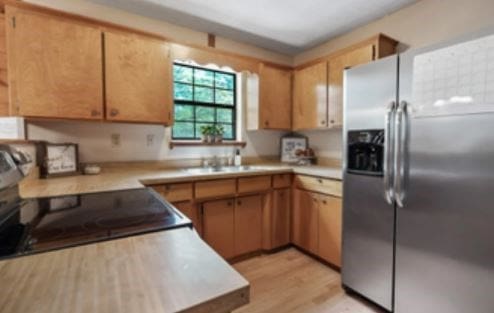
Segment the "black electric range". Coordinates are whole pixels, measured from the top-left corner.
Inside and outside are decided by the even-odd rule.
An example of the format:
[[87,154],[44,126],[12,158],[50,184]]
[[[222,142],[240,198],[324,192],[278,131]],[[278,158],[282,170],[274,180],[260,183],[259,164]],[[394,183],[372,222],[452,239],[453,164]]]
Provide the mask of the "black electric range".
[[5,258],[25,255],[80,245],[151,232],[181,227],[192,227],[191,221],[177,210],[152,189],[148,188],[44,198],[30,199],[19,199],[17,191],[17,186],[0,191],[0,258]]

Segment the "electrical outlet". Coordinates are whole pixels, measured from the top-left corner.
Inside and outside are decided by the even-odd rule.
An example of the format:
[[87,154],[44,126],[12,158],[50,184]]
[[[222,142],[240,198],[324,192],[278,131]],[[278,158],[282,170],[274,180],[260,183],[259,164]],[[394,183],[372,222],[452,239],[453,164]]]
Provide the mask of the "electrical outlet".
[[155,135],[153,134],[148,134],[147,133],[146,138],[147,147],[150,147],[154,145],[155,137]]
[[112,147],[119,147],[121,143],[121,139],[120,134],[111,134],[111,143]]

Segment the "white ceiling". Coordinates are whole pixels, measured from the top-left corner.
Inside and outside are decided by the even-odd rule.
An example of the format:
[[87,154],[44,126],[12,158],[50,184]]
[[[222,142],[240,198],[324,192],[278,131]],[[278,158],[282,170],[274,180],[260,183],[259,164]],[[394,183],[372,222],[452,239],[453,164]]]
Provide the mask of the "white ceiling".
[[97,3],[118,8],[135,13],[157,19],[161,19],[172,23],[224,37],[252,44],[286,54],[295,54],[303,50],[310,48],[361,25],[384,16],[418,0],[89,0]]

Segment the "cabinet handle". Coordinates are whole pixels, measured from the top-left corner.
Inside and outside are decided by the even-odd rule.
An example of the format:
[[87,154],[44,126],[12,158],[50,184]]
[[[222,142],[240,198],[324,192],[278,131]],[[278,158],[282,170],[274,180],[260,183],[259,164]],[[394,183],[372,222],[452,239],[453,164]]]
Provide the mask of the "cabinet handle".
[[94,116],[99,116],[101,114],[100,111],[94,110],[91,111],[91,116],[96,117]]
[[269,126],[269,121],[266,121],[264,122],[265,126]]
[[237,202],[237,205],[242,205],[242,203],[239,199]]
[[318,183],[322,184],[323,182],[323,180],[321,179],[316,180],[318,181]]
[[323,204],[327,204],[327,201],[325,200],[322,201]]
[[165,189],[166,191],[170,191],[171,187],[170,185],[165,185]]
[[326,121],[322,120],[324,121],[321,121],[321,125],[326,125]]
[[336,122],[333,120],[330,121],[332,125],[333,124]]
[[230,201],[228,201],[227,204],[227,206],[232,206],[232,202]]
[[113,117],[118,115],[119,113],[120,112],[116,109],[111,109],[110,112],[110,116],[111,116]]

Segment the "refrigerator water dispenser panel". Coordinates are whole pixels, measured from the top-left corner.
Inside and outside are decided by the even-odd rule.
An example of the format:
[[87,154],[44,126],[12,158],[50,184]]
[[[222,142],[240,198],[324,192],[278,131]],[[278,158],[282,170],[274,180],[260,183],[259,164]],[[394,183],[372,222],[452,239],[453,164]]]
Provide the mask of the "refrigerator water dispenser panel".
[[347,172],[353,174],[376,176],[383,176],[384,148],[384,129],[378,129],[376,130],[356,130],[348,132],[348,149]]

